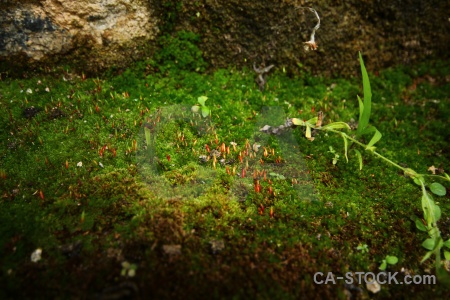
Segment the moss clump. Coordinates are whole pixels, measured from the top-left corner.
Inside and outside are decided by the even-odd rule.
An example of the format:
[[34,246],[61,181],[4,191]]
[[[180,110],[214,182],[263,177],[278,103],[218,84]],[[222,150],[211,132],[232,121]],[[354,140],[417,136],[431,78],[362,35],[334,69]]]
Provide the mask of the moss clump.
[[[422,211],[415,186],[405,177],[386,167],[373,157],[366,157],[363,171],[354,163],[333,165],[329,145],[340,152],[342,139],[318,134],[313,144],[304,139],[304,133],[296,129],[288,137],[267,138],[258,131],[264,120],[264,106],[278,106],[277,120],[286,116],[308,119],[322,109],[326,122],[357,119],[356,94],[360,93],[359,81],[310,76],[291,78],[280,72],[270,75],[264,93],[254,83],[254,73],[248,70],[222,69],[210,74],[202,74],[194,70],[203,63],[187,59],[182,68],[168,52],[159,56],[166,73],[157,72],[154,62],[143,61],[121,75],[100,79],[65,73],[66,81],[51,76],[1,80],[1,140],[0,183],[2,192],[0,201],[1,273],[2,297],[78,297],[137,289],[141,294],[162,298],[190,297],[219,297],[254,298],[259,296],[289,299],[306,295],[337,298],[347,293],[344,284],[318,290],[311,278],[315,272],[377,271],[380,262],[388,255],[398,256],[399,264],[389,267],[392,272],[405,268],[416,274],[425,274],[429,264],[418,264],[423,254],[420,244],[425,234],[416,230],[411,216],[421,217]],[[449,108],[446,104],[450,85],[443,79],[449,72],[438,63],[435,69],[419,65],[413,69],[386,70],[371,78],[374,97],[372,121],[385,136],[377,145],[386,156],[426,173],[429,166],[445,168],[450,161],[447,149]],[[401,286],[383,286],[381,297],[444,295],[444,286],[422,285],[406,290]],[[190,108],[204,94],[212,116],[206,118],[191,113]],[[170,189],[187,190],[193,186],[201,187],[200,192],[169,197],[161,193]],[[137,266],[134,278],[120,276],[124,260]],[[29,256],[37,248],[43,248],[42,260],[32,264]],[[153,130],[154,144],[147,144],[143,127]],[[42,109],[30,119],[23,112],[33,106]],[[444,216],[450,212],[447,195],[440,204]],[[299,194],[307,188],[315,192],[310,199]],[[356,250],[359,244],[367,244],[367,253]],[[175,40],[180,45],[190,40],[191,36]],[[51,116],[55,107],[62,112],[57,118]],[[447,237],[443,218],[442,235]],[[194,48],[190,57],[195,58],[198,53]]]
[[160,44],[162,48],[154,57],[156,64],[162,73],[172,70],[172,71],[182,70],[200,72],[204,72],[207,65],[203,58],[202,52],[198,48],[196,44],[200,41],[200,37],[192,32],[181,31],[172,36],[163,36],[160,40]]

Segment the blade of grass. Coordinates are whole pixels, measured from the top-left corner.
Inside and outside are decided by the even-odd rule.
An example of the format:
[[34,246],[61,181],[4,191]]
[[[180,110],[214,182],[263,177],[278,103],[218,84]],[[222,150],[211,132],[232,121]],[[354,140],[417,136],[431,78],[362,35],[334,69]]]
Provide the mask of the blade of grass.
[[344,142],[344,148],[346,161],[348,164],[348,154],[347,156],[348,148],[348,141],[345,135],[342,135]]
[[363,164],[362,156],[359,150],[355,149],[352,149],[355,153],[357,157],[359,162],[360,170],[362,170]]
[[374,147],[373,147],[375,144],[376,143],[381,139],[382,135],[379,131],[375,129],[375,133],[370,141],[366,147],[366,150],[374,149]]
[[362,56],[360,52],[359,55],[363,82],[363,86],[364,100],[362,109],[360,108],[360,112],[362,111],[362,113],[360,113],[359,120],[357,132],[357,136],[360,136],[369,123],[370,116],[371,112],[371,100],[372,96],[370,83],[367,71],[366,70]]

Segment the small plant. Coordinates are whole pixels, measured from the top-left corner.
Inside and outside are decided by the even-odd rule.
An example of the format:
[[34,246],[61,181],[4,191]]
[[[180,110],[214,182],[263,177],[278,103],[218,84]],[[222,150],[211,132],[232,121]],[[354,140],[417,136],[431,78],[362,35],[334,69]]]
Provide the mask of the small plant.
[[203,117],[207,117],[211,112],[209,108],[205,105],[205,103],[208,98],[205,96],[201,96],[199,97],[198,98],[198,103],[200,103],[193,106],[192,105],[191,111],[194,113],[198,113],[198,112],[201,108],[201,113]]
[[380,265],[379,269],[383,271],[386,270],[388,263],[389,265],[393,265],[397,264],[398,260],[399,259],[395,256],[393,256],[387,255],[382,261],[381,265]]
[[[443,269],[441,265],[441,251],[444,246],[450,249],[450,239],[444,242],[437,224],[438,221],[441,217],[441,211],[439,206],[435,202],[430,192],[438,196],[443,196],[447,193],[444,186],[438,182],[428,183],[425,178],[432,178],[448,182],[450,182],[450,176],[446,173],[442,176],[431,174],[420,174],[409,168],[403,167],[375,151],[376,149],[375,144],[381,139],[382,135],[376,128],[369,123],[371,111],[371,100],[372,94],[368,74],[365,68],[361,54],[359,54],[363,83],[363,87],[364,97],[362,101],[358,96],[359,108],[359,120],[358,127],[355,134],[348,134],[341,130],[351,130],[351,128],[346,122],[335,122],[322,126],[322,114],[320,111],[318,116],[306,121],[302,119],[296,118],[288,119],[284,124],[277,127],[265,126],[260,131],[272,134],[278,134],[282,131],[292,127],[301,126],[306,128],[305,136],[308,140],[313,141],[312,130],[316,130],[323,131],[340,135],[343,139],[344,145],[344,155],[348,163],[349,142],[361,147],[365,150],[388,163],[402,170],[405,175],[412,178],[415,183],[421,187],[422,195],[421,205],[424,215],[424,223],[416,219],[416,226],[418,229],[428,233],[428,238],[421,244],[428,251],[420,262],[424,262],[434,254],[436,258],[435,264],[438,274],[441,275],[441,279],[447,280],[448,275]],[[356,149],[351,149],[355,154],[359,162],[360,170],[363,166],[362,153]],[[373,134],[370,140],[366,145],[357,139],[369,134]],[[446,258],[450,258],[450,252],[444,249],[444,254]],[[331,146],[329,152],[335,153]],[[337,163],[336,155],[333,164]]]
[[328,152],[334,155],[334,157],[332,161],[333,165],[336,165],[338,161],[340,156],[339,155],[336,151],[332,146],[329,146],[329,150]]
[[368,253],[369,249],[367,244],[359,244],[356,249],[359,251],[361,251],[363,253]]

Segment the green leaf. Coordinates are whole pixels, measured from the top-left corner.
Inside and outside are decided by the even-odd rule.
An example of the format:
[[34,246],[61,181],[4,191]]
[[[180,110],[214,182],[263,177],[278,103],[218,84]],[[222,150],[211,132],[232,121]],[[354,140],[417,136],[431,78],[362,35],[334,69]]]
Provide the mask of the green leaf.
[[205,96],[201,96],[199,97],[198,98],[198,102],[201,106],[205,106],[205,101],[209,98]]
[[307,123],[306,128],[306,132],[305,134],[306,138],[310,139],[311,137],[311,128]]
[[450,248],[450,239],[445,242],[442,244],[448,248]]
[[314,128],[316,123],[317,123],[317,121],[318,117],[313,117],[315,118],[312,118],[306,121],[307,124],[312,125],[310,126]]
[[375,133],[374,135],[366,147],[366,151],[367,150],[371,149],[374,145],[376,143],[381,139],[382,135],[379,131],[375,129]]
[[435,240],[430,238],[426,239],[422,244],[422,245],[425,249],[430,250],[430,251],[434,249],[435,244]]
[[434,215],[434,219],[435,217],[436,222],[440,219],[441,215],[441,210],[439,206],[434,203],[433,202],[434,206],[434,211],[433,209]]
[[426,226],[423,224],[422,219],[421,221],[418,217],[415,221],[416,228],[417,228],[422,231],[426,232],[427,230]]
[[203,117],[207,117],[210,113],[210,111],[208,107],[204,106],[201,107],[202,115]]
[[337,154],[335,154],[335,158],[334,156],[332,163],[334,164],[332,165],[336,165],[338,161],[339,157],[339,155]]
[[422,208],[424,213],[424,217],[427,223],[428,227],[432,226],[430,225],[434,223],[435,223],[434,217],[434,213],[432,211],[434,207],[433,202],[426,193],[424,195],[423,193],[421,204],[422,202]]
[[426,260],[430,258],[433,253],[433,251],[428,251],[425,255],[420,262],[421,263],[425,262]]
[[362,170],[363,164],[362,156],[359,150],[355,149],[351,149],[355,152],[359,162],[360,168],[360,170]]
[[449,251],[445,251],[444,249],[444,255],[445,259],[450,261],[450,252]]
[[421,182],[419,178],[415,177],[413,177],[413,179],[414,183],[420,186],[421,184]]
[[386,270],[387,266],[387,264],[386,260],[383,260],[379,268],[379,269],[383,271]]
[[399,259],[395,256],[391,256],[387,255],[386,258],[386,262],[389,264],[393,265],[397,264],[398,260]]
[[351,128],[347,123],[343,122],[335,122],[326,125],[322,127],[322,130],[333,129],[340,129],[345,128],[351,130]]
[[441,215],[441,212],[439,206],[437,206],[434,202],[432,198],[427,192],[425,188],[424,182],[421,179],[422,191],[423,192],[422,199],[422,207],[424,214],[425,219],[427,222],[428,229],[429,228],[438,221]]
[[358,94],[357,97],[359,104],[359,113],[360,119],[362,115],[364,110],[364,105],[360,97],[359,96]]
[[362,112],[359,117],[359,120],[357,132],[357,136],[361,135],[363,130],[368,126],[371,112],[371,100],[372,96],[370,83],[367,71],[366,70],[362,56],[360,52],[359,53],[359,57],[363,82],[364,101],[363,104]]
[[432,227],[432,228],[428,230],[428,233],[431,238],[439,238],[441,242],[442,245],[440,246],[443,246],[443,241],[440,237],[440,232],[438,228],[436,227]]
[[363,130],[362,130],[361,134],[364,135],[372,133],[375,133],[377,129],[373,126],[369,125]]
[[348,154],[347,156],[348,148],[348,141],[345,135],[343,133],[342,136],[344,140],[344,149],[346,161],[348,164]]
[[446,178],[446,179],[450,181],[450,176],[446,173],[444,173],[444,174]]
[[301,126],[305,126],[305,122],[303,120],[296,118],[292,118],[291,120],[294,125]]
[[439,196],[443,196],[446,195],[446,190],[444,186],[443,186],[439,183],[435,182],[430,185],[430,189],[432,193]]

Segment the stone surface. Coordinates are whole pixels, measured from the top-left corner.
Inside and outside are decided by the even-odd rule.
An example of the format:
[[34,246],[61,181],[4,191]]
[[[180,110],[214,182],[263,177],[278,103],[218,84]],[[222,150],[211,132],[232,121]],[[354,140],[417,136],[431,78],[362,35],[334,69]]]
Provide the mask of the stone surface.
[[[276,0],[270,1],[236,0],[75,0],[0,0],[0,68],[5,61],[10,68],[39,64],[51,65],[68,63],[84,70],[98,71],[113,66],[122,67],[145,56],[149,56],[157,44],[155,40],[158,34],[170,34],[182,30],[196,32],[201,38],[199,45],[206,60],[212,68],[235,66],[252,68],[254,62],[257,66],[274,64],[276,68],[295,74],[306,70],[320,75],[351,76],[359,74],[358,51],[362,51],[368,70],[373,71],[395,65],[414,63],[429,58],[447,59],[450,52],[450,20],[448,16],[450,2],[437,0],[399,0],[383,1],[361,0],[316,0]],[[315,15],[302,7],[314,7],[320,16],[321,24],[315,35],[318,49],[305,51],[305,42],[309,41],[311,32],[316,23]]]
[[100,67],[129,60],[129,50],[137,46],[140,42],[154,39],[158,31],[153,13],[145,4],[144,1],[120,0],[43,0],[39,1],[5,1],[0,7],[2,11],[0,15],[0,57],[6,58],[23,57],[30,63],[48,59],[52,60],[55,56],[62,55],[73,58],[85,64],[87,68],[94,66]]
[[[306,70],[323,75],[346,76],[359,75],[358,51],[362,51],[367,67],[371,72],[391,66],[412,63],[429,58],[447,59],[450,52],[450,20],[448,16],[450,9],[450,1],[397,0],[383,1],[361,0],[320,0],[315,1],[301,0],[283,0],[265,1],[243,0],[208,0],[202,1],[184,0],[181,8],[173,11],[178,15],[175,29],[190,30],[200,34],[203,42],[200,46],[206,59],[216,67],[231,64],[252,68],[253,63],[259,64],[263,62],[267,66],[273,64],[279,69],[285,68],[289,72],[298,73]],[[314,14],[298,7],[312,7],[316,9],[321,19],[321,25],[314,36],[318,46],[317,51],[304,51],[304,42],[309,41],[312,28],[317,24]]]

